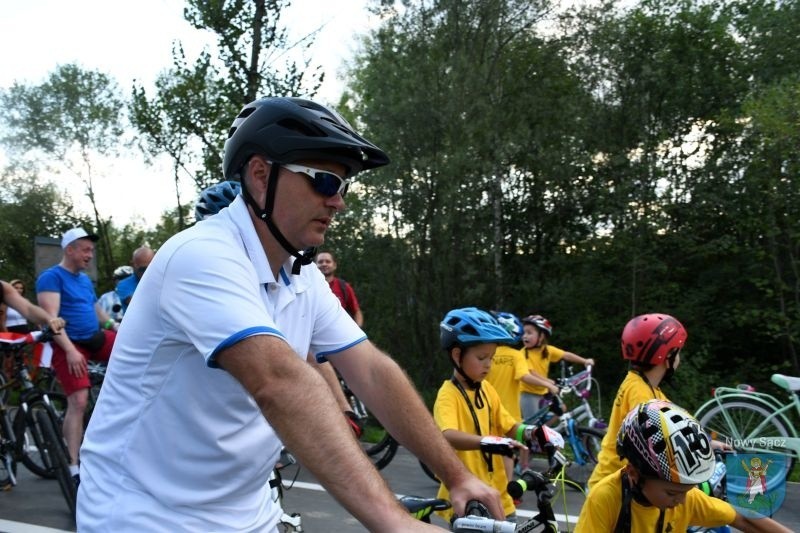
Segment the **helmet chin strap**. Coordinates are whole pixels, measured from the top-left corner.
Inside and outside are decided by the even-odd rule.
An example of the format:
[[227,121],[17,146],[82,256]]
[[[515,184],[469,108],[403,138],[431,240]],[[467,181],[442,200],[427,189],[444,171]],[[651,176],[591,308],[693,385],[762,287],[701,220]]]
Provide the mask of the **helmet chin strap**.
[[251,206],[257,215],[266,225],[269,230],[282,247],[290,254],[295,257],[292,267],[292,275],[298,275],[302,266],[312,264],[314,253],[314,248],[305,251],[304,253],[294,248],[280,231],[272,219],[271,214],[274,207],[275,195],[280,169],[280,165],[276,163],[272,163],[268,180],[266,200],[263,208],[260,207],[250,193],[243,178],[241,181],[242,189],[242,194],[247,204]]

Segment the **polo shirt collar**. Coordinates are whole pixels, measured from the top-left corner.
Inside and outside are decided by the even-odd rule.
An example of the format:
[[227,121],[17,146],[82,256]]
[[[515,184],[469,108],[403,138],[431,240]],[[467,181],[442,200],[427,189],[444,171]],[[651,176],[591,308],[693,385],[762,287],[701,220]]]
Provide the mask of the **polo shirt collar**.
[[269,266],[267,256],[255,230],[243,197],[239,194],[229,206],[227,210],[241,237],[247,254],[256,271],[260,284],[277,283],[293,288],[295,293],[302,292],[308,288],[308,283],[303,273],[293,277],[290,273],[295,258],[291,256],[284,262],[279,271],[279,280],[275,279]]

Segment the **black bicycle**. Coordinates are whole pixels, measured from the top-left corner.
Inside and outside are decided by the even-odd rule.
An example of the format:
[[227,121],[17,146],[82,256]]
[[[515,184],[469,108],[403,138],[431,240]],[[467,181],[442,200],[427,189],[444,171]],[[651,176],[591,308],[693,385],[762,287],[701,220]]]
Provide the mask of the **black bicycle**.
[[12,419],[13,408],[4,402],[0,403],[0,486],[9,489],[17,484],[16,467],[18,461],[23,463],[31,472],[42,477],[57,479],[71,514],[75,515],[77,488],[69,471],[69,452],[60,430],[61,421],[50,395],[33,384],[25,358],[25,352],[34,344],[47,342],[52,339],[52,332],[48,329],[24,334],[0,333],[0,354],[11,359],[12,375],[2,386],[5,390],[13,388],[19,392],[17,409]]
[[379,470],[388,465],[397,453],[399,444],[367,409],[361,400],[356,396],[343,379],[339,376],[340,385],[351,409],[358,419],[362,430],[360,440],[362,448],[375,466]]

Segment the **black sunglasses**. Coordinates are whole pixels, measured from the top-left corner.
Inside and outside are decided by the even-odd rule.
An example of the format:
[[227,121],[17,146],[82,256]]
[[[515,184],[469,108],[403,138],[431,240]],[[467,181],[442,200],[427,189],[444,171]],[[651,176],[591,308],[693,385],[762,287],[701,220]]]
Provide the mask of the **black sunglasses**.
[[292,172],[303,174],[309,179],[314,190],[325,197],[332,197],[339,193],[344,198],[349,186],[349,181],[330,171],[322,170],[302,165],[290,164],[282,164],[283,167]]

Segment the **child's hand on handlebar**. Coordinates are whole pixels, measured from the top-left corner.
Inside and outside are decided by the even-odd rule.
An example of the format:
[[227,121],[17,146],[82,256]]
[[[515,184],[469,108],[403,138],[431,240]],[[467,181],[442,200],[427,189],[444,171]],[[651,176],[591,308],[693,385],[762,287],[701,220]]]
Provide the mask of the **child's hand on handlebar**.
[[487,436],[480,439],[480,450],[485,453],[502,455],[512,457],[514,454],[515,449],[522,449],[526,448],[523,444],[513,439],[505,437]]

